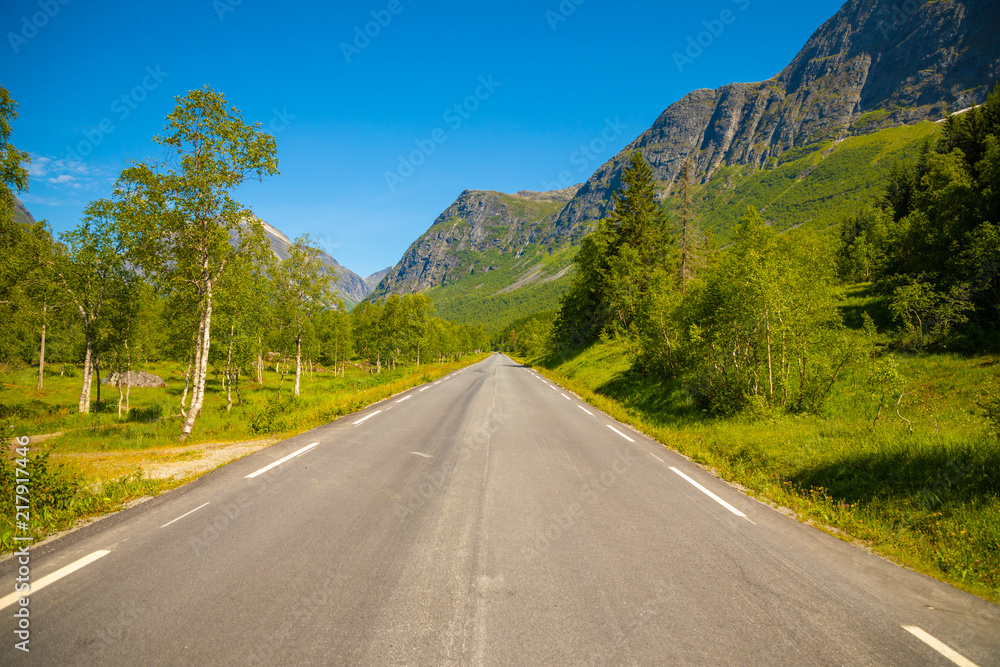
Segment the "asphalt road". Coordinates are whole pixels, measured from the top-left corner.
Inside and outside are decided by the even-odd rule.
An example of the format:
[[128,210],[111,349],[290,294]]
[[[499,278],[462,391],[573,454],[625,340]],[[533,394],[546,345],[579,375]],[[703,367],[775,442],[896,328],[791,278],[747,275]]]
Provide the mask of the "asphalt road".
[[[45,585],[30,595],[30,654],[15,649],[18,601],[2,599],[2,664],[72,665],[479,664],[920,665],[1000,665],[1000,608],[861,551],[757,502],[499,354],[485,361],[227,465],[186,486],[30,551],[31,581]],[[13,589],[17,560],[0,562],[1,596]]]

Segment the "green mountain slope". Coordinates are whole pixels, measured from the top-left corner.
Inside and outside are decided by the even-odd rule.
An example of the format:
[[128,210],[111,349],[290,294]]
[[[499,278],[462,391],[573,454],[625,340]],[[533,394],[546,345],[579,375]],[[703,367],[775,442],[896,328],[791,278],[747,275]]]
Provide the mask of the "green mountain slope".
[[567,241],[551,242],[553,224],[567,202],[576,193],[576,187],[563,190],[543,193],[523,191],[516,194],[467,190],[439,216],[427,231],[411,245],[400,261],[382,280],[370,298],[382,299],[391,294],[422,292],[433,298],[439,315],[456,321],[493,326],[501,325],[511,318],[555,307],[568,284],[567,278],[576,248]]
[[884,189],[885,179],[894,163],[916,158],[922,144],[942,127],[933,122],[922,122],[915,125],[888,128],[869,135],[849,137],[839,142],[825,142],[785,153],[781,162],[761,169],[748,166],[728,166],[720,168],[698,191],[695,202],[702,224],[712,230],[721,245],[728,240],[729,231],[745,212],[748,205],[755,206],[775,228],[783,230],[804,225],[821,229],[835,225],[861,205],[875,200]]

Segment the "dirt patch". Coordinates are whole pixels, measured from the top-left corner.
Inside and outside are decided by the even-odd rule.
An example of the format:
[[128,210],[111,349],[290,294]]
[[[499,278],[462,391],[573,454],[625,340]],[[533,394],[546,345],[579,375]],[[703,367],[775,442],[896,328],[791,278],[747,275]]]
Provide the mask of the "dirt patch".
[[209,443],[135,451],[107,452],[78,452],[54,454],[53,458],[94,478],[111,479],[134,472],[140,468],[149,479],[171,479],[179,481],[197,476],[250,454],[277,442],[277,437],[233,443]]

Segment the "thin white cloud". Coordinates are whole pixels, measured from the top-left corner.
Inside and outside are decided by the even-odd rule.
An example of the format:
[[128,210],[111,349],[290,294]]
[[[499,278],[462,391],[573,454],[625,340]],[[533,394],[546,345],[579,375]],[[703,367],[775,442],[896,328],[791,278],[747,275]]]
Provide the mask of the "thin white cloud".
[[75,160],[46,155],[32,154],[32,162],[27,168],[34,185],[59,191],[71,190],[82,192],[93,190],[106,190],[108,183],[115,182],[109,170],[102,166],[89,164]]
[[27,193],[21,193],[17,196],[24,204],[29,205],[62,206],[79,206],[83,205],[80,201],[72,199],[62,199],[54,197],[49,197],[34,195]]

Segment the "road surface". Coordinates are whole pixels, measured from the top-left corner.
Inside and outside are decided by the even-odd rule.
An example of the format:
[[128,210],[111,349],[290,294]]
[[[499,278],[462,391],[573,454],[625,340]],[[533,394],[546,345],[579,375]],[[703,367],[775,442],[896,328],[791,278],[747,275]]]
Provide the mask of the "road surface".
[[[19,601],[4,597],[2,664],[73,665],[386,665],[662,664],[667,665],[1000,665],[1000,608],[859,550],[755,501],[499,353],[485,361],[229,464],[181,488],[31,550],[30,654],[15,649]],[[0,563],[4,594],[11,590],[18,565],[12,558]]]

